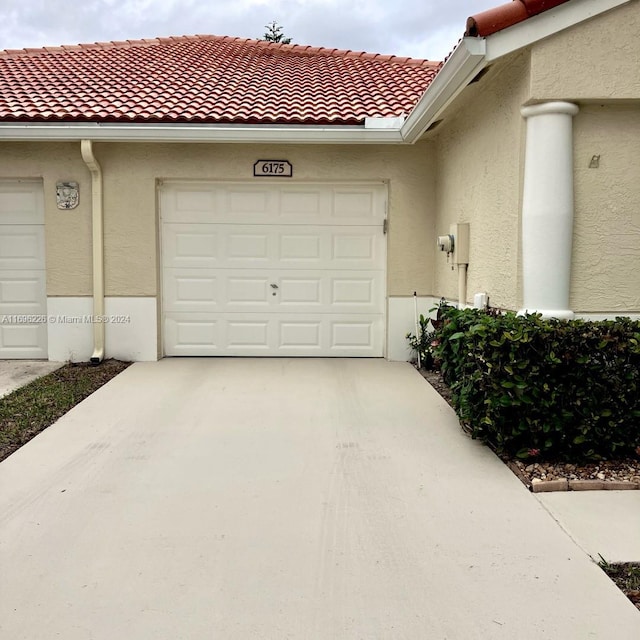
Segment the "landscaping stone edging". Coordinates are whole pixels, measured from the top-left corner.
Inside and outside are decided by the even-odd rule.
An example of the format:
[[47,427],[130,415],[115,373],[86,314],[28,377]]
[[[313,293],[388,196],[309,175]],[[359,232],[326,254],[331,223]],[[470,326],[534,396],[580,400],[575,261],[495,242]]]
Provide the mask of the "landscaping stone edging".
[[636,482],[631,482],[611,480],[571,479],[564,478],[549,480],[544,480],[537,478],[530,480],[524,475],[516,464],[508,461],[507,465],[510,469],[521,481],[528,489],[534,493],[550,492],[583,491],[608,490],[608,491],[631,490],[640,490],[640,483]]
[[530,490],[534,493],[545,492],[568,491],[618,490],[640,490],[640,483],[616,481],[586,480],[582,479],[569,479],[541,480],[536,478],[532,480]]

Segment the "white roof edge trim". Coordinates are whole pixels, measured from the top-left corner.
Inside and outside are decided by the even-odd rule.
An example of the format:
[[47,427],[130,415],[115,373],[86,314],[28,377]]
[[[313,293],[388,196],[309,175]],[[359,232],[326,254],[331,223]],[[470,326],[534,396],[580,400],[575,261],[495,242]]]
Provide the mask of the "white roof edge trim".
[[634,0],[580,0],[580,2],[568,2],[484,38],[474,37],[463,38],[410,114],[401,129],[402,136],[405,141],[412,144],[437,120],[453,100],[483,68],[499,58],[523,48],[558,32],[622,5],[628,4]]
[[404,140],[410,143],[415,142],[422,134],[438,117],[450,103],[479,72],[486,65],[485,56],[485,40],[478,38],[464,38],[455,49],[427,89],[401,128],[401,132]]
[[5,123],[0,123],[0,141],[76,141],[84,139],[113,142],[152,142],[233,143],[326,144],[403,144],[399,128],[383,129],[366,129],[362,126],[337,125],[333,126],[300,126],[230,125],[195,125],[88,123]]

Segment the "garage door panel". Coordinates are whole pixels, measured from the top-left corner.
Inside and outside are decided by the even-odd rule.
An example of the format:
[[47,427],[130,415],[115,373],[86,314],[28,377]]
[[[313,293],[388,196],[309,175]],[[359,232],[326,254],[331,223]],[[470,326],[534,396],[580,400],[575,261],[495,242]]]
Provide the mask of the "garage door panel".
[[182,269],[164,269],[164,297],[163,302],[165,309],[169,311],[198,312],[204,312],[213,311],[218,308],[220,297],[220,280],[214,273],[206,270]]
[[383,274],[377,271],[342,271],[298,270],[285,272],[279,275],[274,274],[272,281],[277,286],[276,295],[271,297],[271,303],[277,311],[302,313],[306,312],[317,313],[379,313],[384,303]]
[[44,224],[44,210],[42,188],[40,182],[26,181],[0,181],[0,225],[31,225]]
[[0,230],[0,269],[45,269],[44,260],[44,225],[1,225]]
[[253,186],[248,188],[244,186],[239,188],[234,186],[220,189],[224,204],[219,213],[226,217],[230,217],[233,222],[240,222],[244,220],[267,220],[277,214],[280,194],[275,190],[264,187]]
[[193,356],[206,356],[221,355],[219,340],[221,323],[215,318],[210,315],[196,314],[166,314],[164,326],[165,338],[165,354],[170,356],[174,355]]
[[159,192],[161,217],[164,221],[183,222],[208,222],[217,215],[218,207],[218,199],[215,192],[210,185],[201,185],[188,183],[183,185],[175,185],[169,189],[161,188]]
[[219,258],[219,235],[216,228],[210,225],[166,224],[163,229],[162,247],[163,261],[166,266],[177,268],[212,268],[217,265]]
[[369,350],[373,348],[374,320],[368,320],[359,319],[350,321],[340,320],[331,322],[331,349],[343,349],[343,348]]
[[334,198],[332,215],[336,221],[356,219],[364,221],[365,224],[371,224],[379,215],[379,211],[376,209],[374,201],[375,195],[371,190],[339,189],[334,192]]
[[279,346],[281,350],[302,350],[306,353],[320,352],[322,348],[322,335],[323,327],[321,321],[299,320],[290,320],[288,321],[281,321],[279,325]]
[[247,225],[179,224],[164,224],[163,251],[163,262],[165,266],[175,268],[242,268],[295,269],[315,268],[322,269],[379,269],[384,257],[384,237],[381,227],[350,227],[289,227],[258,225]]
[[283,314],[180,314],[171,313],[166,316],[165,325],[166,347],[165,354],[169,356],[218,355],[254,356],[261,355],[274,357],[281,356],[378,357],[382,354],[383,320],[380,316],[362,316],[327,314],[308,314],[304,316]]
[[227,341],[226,346],[240,353],[244,351],[250,351],[253,353],[261,351],[269,352],[270,346],[269,341],[270,325],[274,323],[274,319],[269,317],[258,318],[251,320],[244,317],[241,319],[229,319],[227,322]]
[[381,224],[385,217],[384,198],[386,191],[384,185],[340,186],[329,187],[325,185],[288,185],[281,183],[264,182],[260,184],[176,183],[167,182],[159,186],[162,222],[176,222],[230,224],[292,224],[325,225],[348,224],[358,225]]
[[46,313],[46,284],[44,271],[12,271],[0,270],[0,314],[5,315],[19,314],[38,315]]
[[4,359],[40,359],[47,358],[46,339],[46,323],[30,324],[0,324],[0,357]]
[[228,263],[233,264],[241,263],[248,266],[264,264],[268,263],[270,256],[270,245],[273,241],[273,234],[262,232],[258,233],[254,231],[246,230],[238,232],[231,232],[226,235],[226,256]]
[[189,312],[223,312],[268,311],[272,313],[290,312],[301,313],[309,312],[318,313],[379,313],[384,303],[383,277],[378,271],[346,271],[292,270],[281,272],[264,272],[260,270],[180,270],[164,269],[164,306],[166,311]]
[[375,264],[380,242],[380,234],[375,231],[367,233],[344,233],[332,235],[332,257],[334,261],[338,261],[346,267],[348,265],[360,265]]
[[375,305],[377,301],[374,296],[375,281],[375,277],[351,278],[353,277],[345,278],[338,277],[332,279],[331,300],[331,305],[341,305],[356,306],[367,305],[365,306]]
[[[269,305],[269,280],[267,276],[263,275],[247,275],[243,274],[231,275],[226,277],[226,286],[227,294],[226,299],[223,304],[225,311],[228,307],[239,306],[248,306],[265,307]],[[221,274],[221,278],[225,278],[225,274]]]
[[302,233],[303,232],[292,233],[287,231],[280,234],[278,260],[283,263],[294,264],[301,261],[307,264],[321,261],[322,256],[321,249],[321,237],[310,232]]
[[278,279],[279,288],[275,296],[279,305],[284,306],[291,306],[312,305],[319,308],[323,304],[322,297],[323,286],[322,285],[322,277],[288,275]]
[[219,235],[215,227],[208,225],[167,224],[163,230],[163,242],[162,251],[166,265],[176,268],[214,268],[219,261]]
[[282,224],[287,222],[298,223],[310,220],[316,221],[322,217],[326,217],[329,212],[331,204],[330,200],[324,192],[320,189],[289,189],[285,187],[281,189],[280,197],[281,199],[279,215],[279,223]]

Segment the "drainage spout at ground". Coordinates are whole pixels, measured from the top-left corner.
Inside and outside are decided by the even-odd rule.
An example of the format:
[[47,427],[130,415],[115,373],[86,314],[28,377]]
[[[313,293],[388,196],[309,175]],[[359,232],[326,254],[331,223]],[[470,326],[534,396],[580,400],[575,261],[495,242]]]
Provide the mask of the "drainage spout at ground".
[[103,226],[103,185],[102,172],[93,152],[92,141],[84,138],[81,142],[81,149],[82,157],[92,175],[92,234],[93,268],[93,353],[90,360],[92,364],[98,364],[104,359],[105,345],[105,324],[98,320],[105,316],[104,279],[104,249]]

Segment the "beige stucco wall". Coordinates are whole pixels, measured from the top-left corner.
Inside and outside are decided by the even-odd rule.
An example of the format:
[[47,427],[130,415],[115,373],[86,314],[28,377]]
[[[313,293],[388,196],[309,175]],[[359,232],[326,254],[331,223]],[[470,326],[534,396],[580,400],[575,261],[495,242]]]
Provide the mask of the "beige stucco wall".
[[[537,43],[531,49],[531,101],[565,99],[578,104],[580,111],[574,119],[574,176],[575,216],[570,305],[575,312],[638,312],[640,308],[640,175],[638,147],[640,139],[640,40],[637,35],[640,28],[640,0],[633,1]],[[600,155],[599,168],[588,168],[593,155]]]
[[[608,105],[583,105],[574,120],[574,181],[575,199],[574,242],[570,304],[573,310],[579,312],[604,312],[611,311],[640,312],[640,104]],[[593,155],[600,155],[599,168],[588,168]]]
[[[434,194],[435,174],[433,146],[429,141],[411,147],[385,146],[262,145],[150,144],[96,143],[93,148],[104,173],[105,293],[109,296],[154,296],[158,288],[156,179],[188,178],[220,180],[253,180],[253,164],[260,157],[286,158],[293,163],[296,181],[339,181],[386,180],[389,188],[388,295],[411,295],[415,289],[425,295],[432,291],[433,273]],[[43,177],[46,201],[48,296],[85,296],[91,294],[91,263],[90,174],[81,159],[79,143],[0,144],[0,177]],[[55,182],[61,179],[80,182],[81,206],[72,212],[58,212],[55,202]]]
[[[92,271],[91,242],[91,176],[81,157],[79,143],[53,143],[44,145],[36,143],[1,143],[0,148],[0,178],[36,178],[43,179],[46,233],[47,295],[59,296],[74,295],[89,295],[91,291]],[[58,210],[56,202],[56,185],[57,181],[74,181],[79,183],[80,199],[78,207],[70,211]]]
[[532,47],[531,62],[531,94],[533,99],[569,99],[576,100],[637,99],[640,95],[640,39],[638,35],[640,28],[640,0],[633,0],[629,4],[622,6],[542,41]]
[[[437,211],[436,234],[448,234],[450,224],[457,222],[470,222],[470,262],[468,272],[467,301],[472,301],[475,292],[488,292],[492,306],[517,309],[519,285],[519,260],[520,192],[524,122],[520,114],[520,107],[529,97],[528,55],[525,51],[493,66],[482,79],[466,88],[447,113],[443,121],[435,131],[437,150]],[[443,253],[436,255],[434,294],[458,300],[457,272],[452,270]]]

